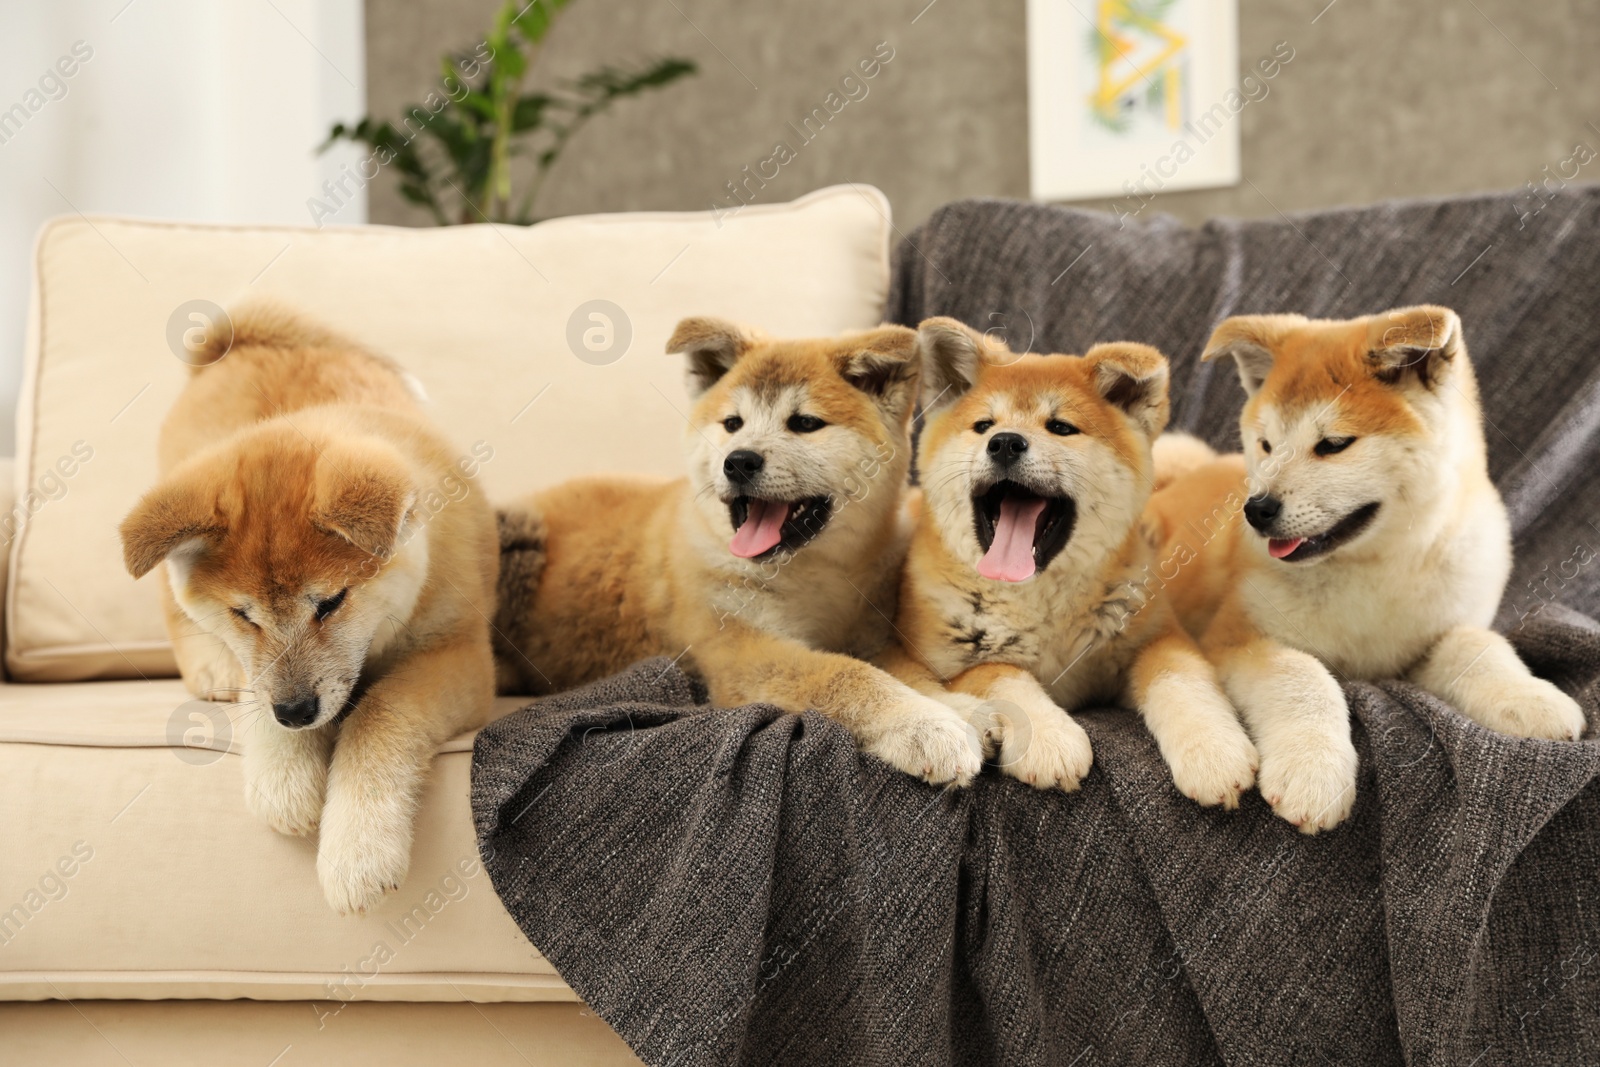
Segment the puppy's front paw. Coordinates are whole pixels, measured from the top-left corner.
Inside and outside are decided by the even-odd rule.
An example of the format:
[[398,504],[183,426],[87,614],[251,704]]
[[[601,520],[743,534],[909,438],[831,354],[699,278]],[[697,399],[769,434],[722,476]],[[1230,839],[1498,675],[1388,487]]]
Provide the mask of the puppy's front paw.
[[1202,806],[1220,806],[1227,810],[1237,809],[1242,794],[1254,784],[1260,760],[1255,746],[1238,722],[1229,721],[1219,724],[1197,725],[1162,751],[1178,790],[1184,795]]
[[317,867],[319,880],[328,903],[340,915],[363,914],[378,904],[385,895],[396,890],[404,880],[409,866],[410,841],[402,836],[385,834],[374,827],[351,832],[332,832],[332,827],[326,827],[319,845]]
[[1093,763],[1092,747],[1087,734],[1077,722],[1053,703],[1049,707],[1022,711],[1014,706],[997,714],[999,741],[998,761],[1005,773],[1040,789],[1076,790]]
[[292,836],[308,836],[317,830],[324,804],[328,771],[326,762],[312,738],[284,734],[274,724],[258,724],[246,743],[244,784],[247,804],[251,810],[277,832]]
[[277,832],[291,836],[308,836],[317,830],[324,801],[326,770],[325,766],[307,761],[300,764],[285,763],[275,764],[246,777],[245,788],[247,803],[251,810]]
[[892,719],[890,723],[863,746],[865,750],[904,772],[934,784],[968,785],[982,768],[982,750],[977,731],[951,708],[933,699],[919,696]]
[[963,720],[972,725],[979,739],[982,758],[992,757],[998,749],[998,732],[989,728],[990,718],[987,702],[976,696],[954,691],[947,690],[932,695],[934,699],[955,711]]
[[1278,816],[1293,824],[1303,833],[1310,834],[1337,826],[1351,813],[1356,795],[1357,754],[1348,737],[1296,739],[1282,750],[1263,751],[1258,782],[1260,791]]
[[1587,725],[1581,706],[1557,687],[1544,679],[1528,675],[1499,680],[1491,687],[1486,687],[1489,707],[1482,717],[1490,728],[1512,736],[1556,740],[1578,740]]

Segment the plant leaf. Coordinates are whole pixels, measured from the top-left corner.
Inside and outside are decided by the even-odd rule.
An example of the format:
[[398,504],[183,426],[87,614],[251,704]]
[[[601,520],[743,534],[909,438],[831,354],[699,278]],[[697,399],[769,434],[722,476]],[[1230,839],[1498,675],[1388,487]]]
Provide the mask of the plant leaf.
[[512,112],[512,131],[518,133],[535,129],[544,124],[544,112],[555,100],[548,94],[536,93],[522,96],[516,103]]
[[508,7],[518,12],[512,22],[530,44],[539,44],[548,32],[558,12],[566,6],[567,0],[534,0],[525,4],[520,0],[510,0]]
[[492,122],[495,116],[493,103],[490,97],[481,91],[469,90],[459,100],[454,102],[458,106],[473,113],[487,122]]
[[548,31],[552,21],[552,12],[539,0],[535,0],[528,5],[521,15],[514,19],[514,23],[522,35],[529,43],[536,44],[540,42]]
[[610,101],[621,97],[636,95],[650,89],[659,88],[698,71],[697,65],[691,60],[673,57],[653,61],[638,69],[629,71],[607,65],[583,75],[574,84],[579,91],[590,98]]

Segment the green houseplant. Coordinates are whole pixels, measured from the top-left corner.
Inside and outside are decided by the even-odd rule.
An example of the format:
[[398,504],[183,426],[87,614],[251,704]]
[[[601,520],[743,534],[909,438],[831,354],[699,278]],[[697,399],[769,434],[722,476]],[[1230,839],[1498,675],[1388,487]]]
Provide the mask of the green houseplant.
[[[630,70],[606,65],[551,90],[523,93],[522,88],[555,19],[570,0],[508,0],[498,12],[491,31],[473,51],[446,54],[441,60],[442,84],[421,103],[408,106],[398,124],[367,117],[352,125],[336,124],[319,152],[342,140],[362,144],[372,150],[362,174],[393,166],[404,198],[428,209],[439,225],[485,221],[521,224],[536,222],[535,205],[549,172],[568,142],[590,119],[608,110],[617,101],[668,85],[698,71],[693,60],[663,57]],[[513,190],[511,160],[524,154],[533,158],[533,174],[521,191]]]

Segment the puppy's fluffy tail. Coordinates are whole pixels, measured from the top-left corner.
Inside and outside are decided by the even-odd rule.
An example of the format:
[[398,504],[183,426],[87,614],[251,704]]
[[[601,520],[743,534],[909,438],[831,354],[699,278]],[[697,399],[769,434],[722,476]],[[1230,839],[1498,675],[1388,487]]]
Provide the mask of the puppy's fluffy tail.
[[1154,488],[1158,491],[1216,459],[1218,454],[1208,445],[1194,436],[1182,433],[1166,433],[1159,436],[1152,446],[1154,473]]
[[530,502],[519,502],[496,512],[499,537],[500,565],[497,589],[497,605],[493,641],[498,693],[507,694],[529,694],[533,692],[533,668],[526,660],[527,637],[534,623],[532,612],[538,587],[546,561],[546,528],[542,517]]
[[256,299],[235,306],[226,313],[226,321],[207,330],[203,344],[192,352],[191,373],[196,374],[217,363],[233,349],[251,347],[286,350],[299,349],[336,349],[361,355],[375,361],[397,376],[414,401],[425,403],[429,398],[420,380],[389,357],[375,352],[304,314],[271,299]]
[[282,304],[268,300],[255,300],[235,306],[227,311],[224,322],[211,324],[201,345],[192,352],[191,371],[196,373],[218,362],[234,347],[257,346],[271,348],[322,347],[357,348],[355,344]]

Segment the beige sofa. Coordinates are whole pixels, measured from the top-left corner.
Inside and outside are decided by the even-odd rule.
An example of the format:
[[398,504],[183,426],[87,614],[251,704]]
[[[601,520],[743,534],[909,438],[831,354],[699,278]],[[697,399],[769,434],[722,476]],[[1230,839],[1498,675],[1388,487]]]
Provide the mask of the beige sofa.
[[677,473],[686,406],[680,362],[661,351],[675,319],[691,312],[724,315],[792,336],[874,325],[888,286],[889,208],[877,190],[850,185],[739,213],[639,214],[558,220],[528,229],[481,226],[446,229],[222,227],[74,216],[53,221],[39,236],[15,467],[0,521],[5,545],[4,681],[0,696],[0,1063],[627,1063],[628,1048],[579,1001],[503,911],[477,858],[468,795],[471,737],[456,738],[439,753],[422,807],[409,879],[372,915],[342,920],[326,907],[315,877],[315,841],[280,837],[249,815],[242,792],[238,707],[192,701],[176,678],[153,577],[136,583],[123,570],[115,525],[155,475],[155,436],[162,415],[186,379],[185,332],[206,327],[208,309],[258,297],[288,301],[399,360],[424,382],[438,420],[460,446],[493,449],[479,476],[497,500],[592,469]]

